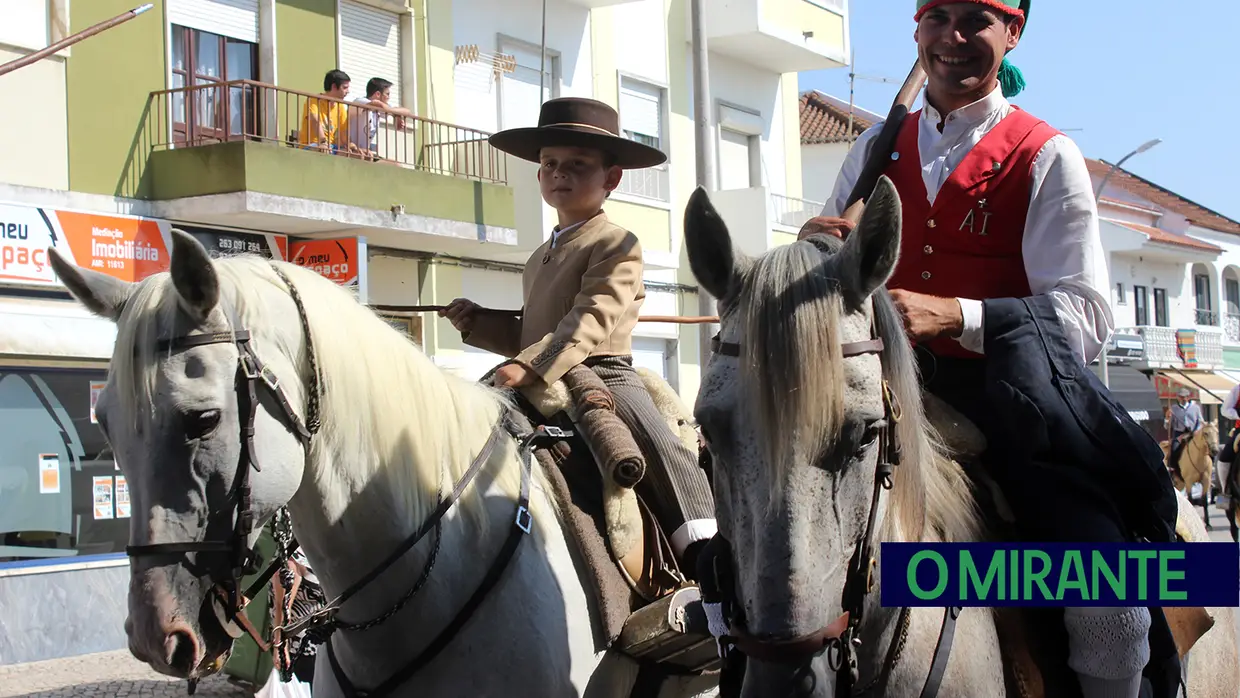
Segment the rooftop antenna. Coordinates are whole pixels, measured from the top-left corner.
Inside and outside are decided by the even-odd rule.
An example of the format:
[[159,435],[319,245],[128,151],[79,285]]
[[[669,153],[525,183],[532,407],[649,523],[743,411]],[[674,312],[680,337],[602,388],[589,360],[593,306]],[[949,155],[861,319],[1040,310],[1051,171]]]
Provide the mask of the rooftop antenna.
[[855,56],[855,48],[851,53],[849,79],[850,85],[849,108],[849,114],[847,132],[848,143],[855,143],[854,126],[855,83],[857,79],[875,82],[893,84],[901,84],[902,81],[887,77],[860,75],[856,73],[855,68],[856,63]]

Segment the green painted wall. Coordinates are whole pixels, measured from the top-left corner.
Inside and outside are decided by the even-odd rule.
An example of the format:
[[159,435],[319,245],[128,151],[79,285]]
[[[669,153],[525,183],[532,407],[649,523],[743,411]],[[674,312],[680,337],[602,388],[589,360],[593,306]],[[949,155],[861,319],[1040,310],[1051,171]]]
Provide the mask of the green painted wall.
[[[74,45],[66,67],[68,120],[69,182],[71,190],[111,195],[134,195],[142,186],[143,167],[151,136],[145,130],[145,113],[150,92],[164,89],[167,71],[164,32],[165,13],[163,0],[153,0],[154,7],[146,13]],[[92,0],[72,4],[71,31],[75,33],[131,9],[138,4],[131,0]]]
[[233,142],[208,146],[153,152],[149,160],[152,179],[151,199],[162,200],[244,191],[258,192],[384,210],[401,203],[409,214],[515,228],[514,191],[506,185],[481,183],[462,178],[399,167],[369,163],[267,143]]
[[337,67],[336,0],[276,0],[276,57],[279,87],[316,94],[321,92],[325,73]]
[[1223,351],[1224,363],[1224,369],[1240,369],[1240,349],[1228,347],[1224,347]]

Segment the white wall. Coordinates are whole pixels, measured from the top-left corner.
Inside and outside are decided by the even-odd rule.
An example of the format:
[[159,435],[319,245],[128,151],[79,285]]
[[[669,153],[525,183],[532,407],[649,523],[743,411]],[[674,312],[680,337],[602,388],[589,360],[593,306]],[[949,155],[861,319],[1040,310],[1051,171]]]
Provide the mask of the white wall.
[[[763,124],[761,139],[762,175],[761,183],[778,195],[788,191],[785,153],[787,147],[799,147],[800,133],[786,134],[781,111],[782,94],[779,74],[762,70],[727,57],[712,53],[709,58],[711,90],[711,97],[717,104],[721,102],[759,113]],[[796,140],[790,143],[785,140],[790,137]],[[687,69],[692,70],[691,62]]]
[[[616,69],[664,85],[670,82],[667,43],[663,38],[667,36],[666,11],[662,0],[644,0],[640,2],[622,4],[612,7],[612,24]],[[657,41],[635,41],[633,37],[658,37]]]
[[1132,327],[1136,325],[1133,285],[1141,285],[1147,288],[1150,326],[1155,324],[1154,287],[1166,289],[1169,314],[1169,323],[1172,328],[1195,327],[1194,301],[1189,273],[1190,265],[1184,264],[1144,261],[1137,257],[1126,254],[1113,254],[1111,260],[1112,299],[1115,297],[1114,284],[1124,283],[1126,304],[1112,303],[1116,327]]
[[[484,54],[497,54],[500,50],[500,35],[529,43],[537,50],[541,40],[541,15],[538,4],[527,0],[453,0],[454,45],[459,46],[476,44]],[[593,96],[589,10],[562,0],[548,0],[547,17],[547,48],[549,53],[558,51],[560,67],[559,96]],[[454,70],[455,123],[488,132],[495,132],[499,126],[499,85],[488,63],[483,61],[457,65]]]
[[849,144],[845,143],[805,145],[801,147],[802,173],[802,186],[805,199],[826,203],[830,198],[835,186],[839,172],[849,151]]
[[[27,186],[62,190],[68,187],[67,98],[65,79],[65,60],[58,56],[51,56],[0,77],[0,93],[6,95],[7,108],[0,110],[0,130],[5,136],[0,146],[0,182]],[[29,53],[0,47],[0,63],[18,59]]]

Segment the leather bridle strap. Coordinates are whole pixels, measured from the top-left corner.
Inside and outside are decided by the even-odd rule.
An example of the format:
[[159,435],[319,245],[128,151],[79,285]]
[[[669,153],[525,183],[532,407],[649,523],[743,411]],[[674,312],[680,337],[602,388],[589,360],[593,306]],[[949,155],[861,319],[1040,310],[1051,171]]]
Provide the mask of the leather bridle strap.
[[949,607],[944,609],[944,616],[939,638],[934,653],[931,667],[922,690],[921,698],[935,698],[944,677],[954,636],[954,630],[958,616],[962,609],[961,607]]
[[339,687],[347,698],[377,698],[387,695],[407,681],[445,649],[465,625],[498,582],[514,556],[523,538],[531,532],[532,521],[529,509],[529,498],[533,449],[549,438],[554,439],[563,437],[558,431],[539,427],[536,431],[519,439],[518,453],[521,465],[521,487],[514,518],[506,541],[475,591],[449,624],[416,656],[402,668],[374,689],[369,690],[359,689],[350,681],[340,665],[331,641],[326,642],[328,659]]
[[[884,349],[884,341],[880,338],[875,338],[868,340],[841,344],[842,358],[849,358],[870,353],[881,353]],[[711,339],[713,352],[724,356],[739,357],[741,348],[740,343],[723,342],[717,334]]]

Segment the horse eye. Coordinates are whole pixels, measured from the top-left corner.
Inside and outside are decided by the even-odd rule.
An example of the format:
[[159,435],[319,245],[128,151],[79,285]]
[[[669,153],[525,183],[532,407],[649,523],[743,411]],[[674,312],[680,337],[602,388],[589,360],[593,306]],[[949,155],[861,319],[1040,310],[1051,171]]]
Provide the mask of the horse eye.
[[188,414],[185,421],[185,429],[186,437],[191,440],[200,439],[211,434],[219,425],[222,413],[217,408]]
[[883,428],[886,424],[885,420],[879,420],[868,425],[858,446],[855,453],[856,457],[861,457],[871,447],[876,443],[882,432]]

